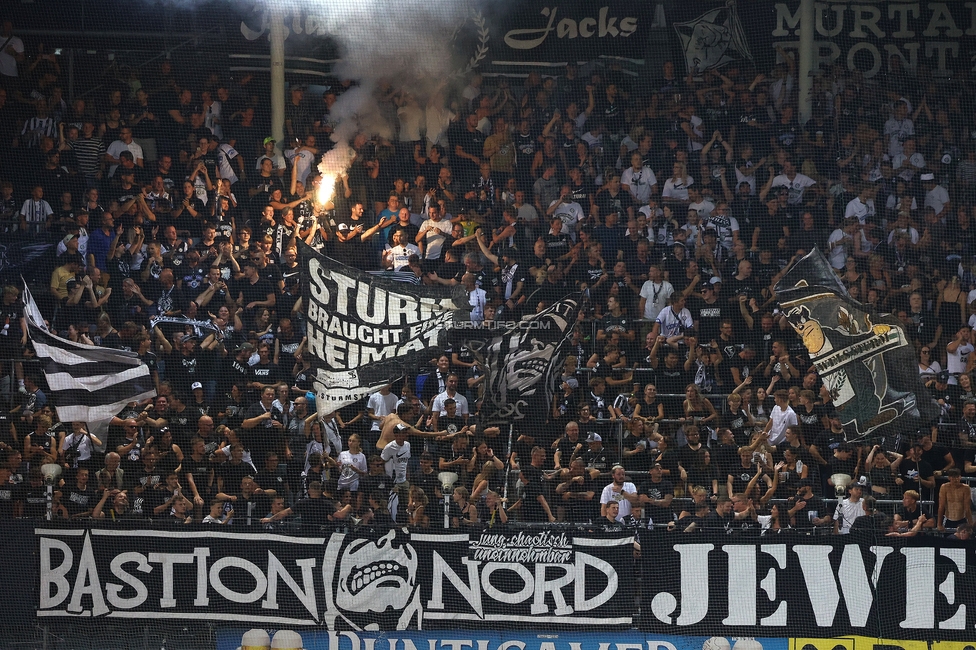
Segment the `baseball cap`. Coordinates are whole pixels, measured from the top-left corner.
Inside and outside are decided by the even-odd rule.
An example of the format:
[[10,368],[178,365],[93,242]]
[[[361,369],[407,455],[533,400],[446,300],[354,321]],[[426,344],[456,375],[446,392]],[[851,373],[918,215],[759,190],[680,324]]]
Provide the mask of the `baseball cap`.
[[720,277],[714,276],[710,278],[709,283],[714,285],[715,284],[720,284],[722,283],[722,279]]
[[602,436],[595,432],[589,432],[585,442],[589,443],[598,442],[602,442]]
[[201,382],[194,382],[191,386],[191,390],[202,389],[203,389],[203,386]]
[[704,290],[713,288],[713,286],[710,281],[705,281],[700,284],[700,289]]
[[269,136],[263,139],[263,145],[267,145],[269,143],[274,143],[277,141],[271,136]]
[[922,173],[919,178],[923,182],[932,181],[936,180],[935,179],[934,173]]
[[249,352],[255,349],[253,345],[248,342],[244,342],[237,346],[236,351],[247,351]]

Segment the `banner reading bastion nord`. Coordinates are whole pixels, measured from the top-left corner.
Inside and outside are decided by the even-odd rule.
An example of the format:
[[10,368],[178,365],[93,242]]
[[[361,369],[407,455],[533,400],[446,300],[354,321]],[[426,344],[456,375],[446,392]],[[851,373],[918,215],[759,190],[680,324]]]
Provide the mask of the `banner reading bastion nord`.
[[913,640],[972,642],[976,637],[976,546],[936,538],[854,540],[850,537],[811,537],[785,534],[753,539],[724,535],[643,534],[639,559],[634,557],[633,536],[621,531],[539,530],[494,530],[460,533],[386,532],[303,536],[206,530],[128,530],[94,527],[85,529],[37,528],[18,542],[36,549],[22,565],[25,575],[36,575],[32,588],[0,594],[0,606],[22,611],[24,596],[34,597],[37,618],[179,618],[189,621],[218,621],[230,627],[282,627],[348,631],[390,631],[435,629],[625,631],[633,627],[654,636],[811,637],[866,636]]

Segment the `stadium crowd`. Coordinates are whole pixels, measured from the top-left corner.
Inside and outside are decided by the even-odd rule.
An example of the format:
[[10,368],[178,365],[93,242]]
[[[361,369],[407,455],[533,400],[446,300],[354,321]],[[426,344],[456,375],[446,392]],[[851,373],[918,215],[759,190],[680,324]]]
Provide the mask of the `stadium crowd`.
[[[314,97],[299,83],[288,88],[284,143],[270,137],[269,106],[248,77],[229,80],[163,62],[90,94],[68,99],[58,58],[40,48],[29,51],[6,22],[0,59],[0,229],[4,238],[57,240],[57,262],[48,286],[32,290],[52,327],[69,340],[135,351],[150,368],[159,397],[124,409],[102,440],[83,422],[59,422],[26,334],[19,286],[4,287],[0,355],[9,365],[5,394],[14,402],[0,431],[0,518],[45,516],[43,464],[60,463],[64,469],[52,508],[58,518],[130,519],[276,528],[299,518],[304,525],[443,526],[445,489],[452,526],[493,526],[513,522],[631,523],[690,533],[704,529],[847,532],[862,525],[892,536],[944,531],[965,538],[974,523],[967,478],[976,476],[976,397],[972,385],[976,288],[976,131],[965,111],[974,104],[971,89],[914,76],[896,65],[869,80],[836,66],[816,78],[812,120],[799,124],[795,61],[786,51],[772,70],[733,65],[692,78],[671,64],[630,77],[612,62],[511,79],[473,74],[422,99],[393,84],[379,84],[373,98],[396,134],[391,140],[360,132],[350,143],[356,153],[329,206],[317,206],[318,162],[332,146],[333,104],[353,83],[337,79]],[[444,349],[410,377],[322,419],[316,416],[305,342],[298,240],[350,266],[468,290],[473,320],[487,326],[536,313],[572,289],[587,298],[552,408],[513,429],[487,426],[479,416],[485,372],[469,349]],[[942,408],[941,420],[912,439],[849,442],[801,342],[778,309],[773,287],[793,263],[815,247],[823,251],[853,299],[900,318],[918,354],[919,372]],[[456,474],[447,489],[440,472]]]

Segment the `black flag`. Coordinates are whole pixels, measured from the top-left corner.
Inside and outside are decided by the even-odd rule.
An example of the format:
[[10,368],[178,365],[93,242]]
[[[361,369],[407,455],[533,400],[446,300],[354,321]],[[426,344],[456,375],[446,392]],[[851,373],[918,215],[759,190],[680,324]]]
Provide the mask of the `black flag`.
[[915,352],[899,320],[891,315],[873,312],[851,298],[818,248],[814,250],[795,264],[776,286],[780,306],[794,330],[801,336],[813,364],[828,391],[848,435],[857,438],[868,436],[874,438],[913,432],[933,421],[938,415],[938,406],[928,395],[920,379]]
[[302,268],[305,290],[308,351],[316,370],[315,387],[317,409],[323,414],[359,400],[428,361],[433,350],[439,347],[449,328],[456,324],[469,322],[468,296],[460,285],[453,288],[417,286],[370,274],[344,265],[302,244]]
[[577,319],[580,303],[580,294],[572,294],[539,313],[499,327],[481,330],[482,336],[466,336],[465,344],[487,369],[486,392],[482,412],[487,422],[494,423],[518,421],[533,417],[540,423],[544,421],[550,407],[566,354],[566,343]]

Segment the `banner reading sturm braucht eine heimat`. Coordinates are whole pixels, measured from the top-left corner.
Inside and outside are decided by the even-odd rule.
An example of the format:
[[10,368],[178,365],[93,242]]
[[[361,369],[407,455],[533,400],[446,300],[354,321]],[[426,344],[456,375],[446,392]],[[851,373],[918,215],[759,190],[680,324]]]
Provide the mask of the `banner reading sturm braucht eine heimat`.
[[397,530],[365,537],[336,533],[321,537],[294,537],[274,534],[219,531],[158,531],[103,529],[81,530],[37,529],[38,570],[38,617],[150,618],[160,616],[284,626],[317,626],[342,630],[361,630],[371,625],[386,630],[541,623],[556,627],[589,625],[629,628],[634,622],[633,537],[625,533],[574,534],[567,532],[537,531],[479,532],[460,534],[410,534]]
[[469,321],[467,297],[461,286],[452,288],[416,286],[370,275],[324,256],[302,244],[301,251],[307,321],[306,325],[309,357],[316,368],[315,390],[319,411],[325,413],[355,402],[414,368],[426,364],[444,332],[456,323]]

